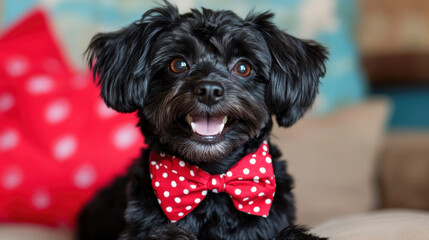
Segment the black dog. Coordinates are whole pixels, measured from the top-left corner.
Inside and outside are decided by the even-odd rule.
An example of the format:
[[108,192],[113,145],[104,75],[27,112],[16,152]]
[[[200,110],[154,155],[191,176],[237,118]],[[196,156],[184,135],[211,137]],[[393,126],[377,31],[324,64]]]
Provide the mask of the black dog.
[[[143,151],[141,158],[130,167],[128,175],[117,179],[111,186],[102,191],[87,206],[80,215],[77,236],[79,240],[116,239],[129,240],[148,239],[321,239],[308,233],[305,228],[293,225],[295,214],[291,177],[287,174],[285,162],[279,160],[281,154],[274,145],[269,145],[270,162],[275,175],[275,194],[273,198],[264,193],[270,207],[268,216],[258,216],[260,208],[255,205],[251,214],[241,211],[242,205],[232,202],[233,195],[208,187],[202,191],[203,199],[195,200],[196,204],[189,213],[178,212],[178,218],[166,216],[172,211],[171,207],[163,208],[160,198],[174,198],[168,193],[153,193],[159,183],[153,181],[151,167],[167,167],[154,160],[161,156],[172,156],[173,164],[180,163],[206,172],[204,176],[216,175],[218,180],[226,178],[230,169],[246,156],[250,156],[268,142],[273,122],[270,116],[275,115],[279,126],[288,127],[295,123],[312,104],[318,91],[319,78],[325,74],[326,49],[314,42],[299,40],[279,30],[271,21],[273,15],[268,12],[250,14],[243,20],[231,11],[193,10],[189,13],[180,15],[175,7],[165,1],[165,6],[152,9],[145,13],[140,20],[117,32],[97,34],[92,40],[88,49],[89,63],[98,77],[101,88],[101,94],[108,106],[120,112],[137,112],[140,120],[138,124],[149,148]],[[168,179],[177,170],[173,170],[163,176]],[[246,170],[242,171],[255,180],[253,173]],[[265,184],[256,179],[258,188]],[[175,181],[171,181],[172,188],[178,188]],[[186,195],[188,190],[180,189]]]

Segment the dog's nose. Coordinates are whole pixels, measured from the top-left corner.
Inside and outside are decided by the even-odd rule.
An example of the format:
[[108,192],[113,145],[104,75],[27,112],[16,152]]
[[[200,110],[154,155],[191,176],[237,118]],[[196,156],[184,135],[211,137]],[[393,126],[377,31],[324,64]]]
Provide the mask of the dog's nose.
[[194,89],[194,94],[197,98],[199,102],[203,103],[209,106],[213,105],[219,102],[219,101],[223,99],[224,95],[224,89],[222,85],[218,83],[209,81],[204,81],[199,83],[198,83]]

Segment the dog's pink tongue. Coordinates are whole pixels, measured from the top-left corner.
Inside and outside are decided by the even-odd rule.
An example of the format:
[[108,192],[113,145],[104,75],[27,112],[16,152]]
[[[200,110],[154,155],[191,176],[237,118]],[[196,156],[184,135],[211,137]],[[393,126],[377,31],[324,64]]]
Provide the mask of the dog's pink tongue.
[[193,121],[195,124],[195,132],[201,135],[215,135],[219,133],[221,125],[222,125],[223,121],[223,117],[212,117],[214,116],[207,117],[199,116],[195,116],[193,117]]

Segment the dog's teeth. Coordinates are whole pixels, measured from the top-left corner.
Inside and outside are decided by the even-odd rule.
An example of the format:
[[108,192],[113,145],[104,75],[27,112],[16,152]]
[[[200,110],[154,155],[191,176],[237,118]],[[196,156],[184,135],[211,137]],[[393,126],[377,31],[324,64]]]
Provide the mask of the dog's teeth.
[[194,132],[196,132],[196,124],[193,122],[190,123],[193,133]]
[[219,134],[221,134],[224,128],[225,124],[223,122],[220,126],[219,130]]
[[[226,115],[223,119],[223,124],[226,124],[228,119],[228,118]],[[223,130],[223,127],[222,128]]]
[[189,123],[187,124],[192,125],[193,119],[189,114],[187,114],[185,120]]

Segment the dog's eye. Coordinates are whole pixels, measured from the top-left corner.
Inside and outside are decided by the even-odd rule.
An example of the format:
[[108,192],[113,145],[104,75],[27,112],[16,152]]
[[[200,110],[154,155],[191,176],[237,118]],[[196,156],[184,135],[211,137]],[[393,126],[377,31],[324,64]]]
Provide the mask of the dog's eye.
[[179,73],[183,72],[188,69],[188,65],[186,61],[182,58],[175,58],[170,64],[170,69],[175,73]]
[[234,70],[236,74],[242,77],[246,77],[250,75],[251,69],[250,65],[248,63],[240,61],[234,66]]

